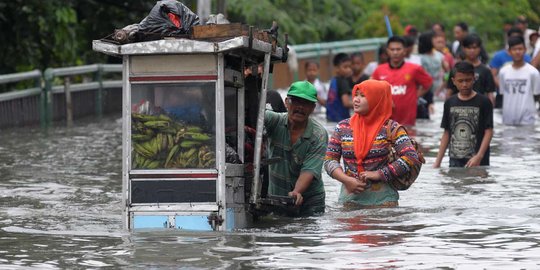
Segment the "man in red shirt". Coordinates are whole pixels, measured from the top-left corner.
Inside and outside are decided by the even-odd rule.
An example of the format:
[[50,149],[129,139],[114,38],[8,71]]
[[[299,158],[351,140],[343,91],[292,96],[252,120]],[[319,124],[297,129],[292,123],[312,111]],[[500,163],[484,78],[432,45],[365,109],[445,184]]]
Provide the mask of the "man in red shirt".
[[414,126],[416,121],[417,105],[418,98],[424,95],[430,89],[432,82],[432,78],[421,66],[404,61],[405,55],[405,40],[399,36],[391,36],[387,42],[387,53],[389,57],[389,62],[384,64],[379,65],[373,73],[372,78],[378,80],[384,80],[388,82],[392,85],[392,95],[394,106],[392,119],[403,125]]

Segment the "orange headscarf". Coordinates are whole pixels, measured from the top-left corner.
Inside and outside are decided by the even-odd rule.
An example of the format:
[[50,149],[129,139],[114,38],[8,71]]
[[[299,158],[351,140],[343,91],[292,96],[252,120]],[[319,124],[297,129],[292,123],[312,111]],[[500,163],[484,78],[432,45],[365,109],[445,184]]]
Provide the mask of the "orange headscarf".
[[367,80],[359,84],[355,85],[352,92],[353,98],[356,96],[359,90],[367,99],[369,110],[366,115],[360,115],[356,113],[350,118],[350,123],[353,133],[355,155],[358,163],[358,172],[364,171],[362,163],[372,146],[375,138],[386,121],[391,117],[392,111],[392,105],[391,86],[387,81]]

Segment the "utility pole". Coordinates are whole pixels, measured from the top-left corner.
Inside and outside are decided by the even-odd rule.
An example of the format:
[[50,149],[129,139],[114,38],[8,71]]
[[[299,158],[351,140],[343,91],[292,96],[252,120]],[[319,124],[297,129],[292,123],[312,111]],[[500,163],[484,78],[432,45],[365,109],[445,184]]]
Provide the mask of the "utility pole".
[[197,15],[199,16],[201,23],[206,23],[206,22],[208,19],[211,12],[211,0],[197,0]]
[[226,7],[226,0],[218,0],[217,3],[217,13],[222,13],[225,17],[226,18],[227,18]]

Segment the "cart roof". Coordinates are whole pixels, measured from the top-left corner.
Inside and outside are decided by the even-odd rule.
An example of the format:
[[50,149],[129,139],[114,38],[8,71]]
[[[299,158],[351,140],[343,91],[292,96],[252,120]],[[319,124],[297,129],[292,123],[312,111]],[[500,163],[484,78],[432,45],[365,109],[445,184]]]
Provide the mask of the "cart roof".
[[207,41],[187,39],[167,39],[143,42],[132,43],[121,45],[98,40],[93,40],[93,50],[99,52],[115,56],[132,55],[172,54],[190,54],[213,53],[219,53],[234,50],[246,50],[252,53],[266,53],[271,52],[274,58],[282,58],[283,54],[283,49],[277,46],[273,48],[272,44],[257,39],[253,39],[251,49],[248,35],[236,37],[221,41]]

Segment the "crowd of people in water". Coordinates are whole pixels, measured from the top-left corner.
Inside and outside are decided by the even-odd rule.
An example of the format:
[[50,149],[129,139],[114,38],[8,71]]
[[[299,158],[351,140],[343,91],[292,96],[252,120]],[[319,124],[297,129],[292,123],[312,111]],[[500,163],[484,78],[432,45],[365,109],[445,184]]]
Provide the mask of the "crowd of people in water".
[[[366,63],[363,53],[346,54],[341,52],[333,57],[335,75],[327,85],[319,80],[319,66],[317,62],[305,61],[306,81],[292,83],[285,100],[286,112],[279,113],[267,111],[265,126],[267,130],[269,158],[280,157],[285,160],[269,166],[270,192],[275,195],[294,196],[302,215],[324,212],[324,193],[321,175],[323,168],[329,176],[342,183],[339,199],[343,204],[361,206],[394,206],[398,204],[399,195],[396,183],[409,185],[417,178],[424,159],[406,129],[416,125],[416,119],[429,119],[434,111],[434,99],[444,100],[444,109],[440,126],[444,130],[435,162],[431,166],[438,168],[448,149],[449,167],[490,166],[490,144],[493,134],[493,108],[501,109],[503,125],[528,126],[535,124],[540,94],[540,42],[537,31],[529,29],[526,17],[520,16],[506,29],[505,46],[490,58],[479,34],[470,32],[467,23],[461,22],[453,26],[454,42],[448,43],[443,24],[433,24],[431,28],[421,32],[414,26],[408,25],[403,36],[392,36],[378,49],[377,61]],[[329,135],[323,126],[310,116],[314,113],[325,114],[327,121],[336,123],[334,131]]]

